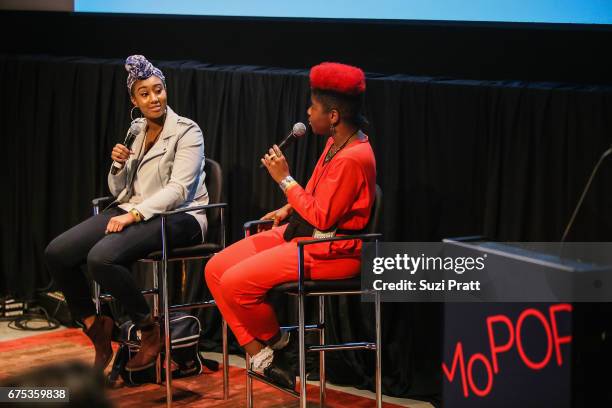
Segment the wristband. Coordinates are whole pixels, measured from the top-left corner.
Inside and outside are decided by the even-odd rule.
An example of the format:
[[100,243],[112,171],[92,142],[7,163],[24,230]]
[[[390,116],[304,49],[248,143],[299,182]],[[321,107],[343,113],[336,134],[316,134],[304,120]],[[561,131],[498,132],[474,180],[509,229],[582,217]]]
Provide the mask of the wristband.
[[287,176],[279,182],[279,185],[283,192],[286,192],[289,187],[294,184],[298,184],[297,183],[290,175],[288,176]]

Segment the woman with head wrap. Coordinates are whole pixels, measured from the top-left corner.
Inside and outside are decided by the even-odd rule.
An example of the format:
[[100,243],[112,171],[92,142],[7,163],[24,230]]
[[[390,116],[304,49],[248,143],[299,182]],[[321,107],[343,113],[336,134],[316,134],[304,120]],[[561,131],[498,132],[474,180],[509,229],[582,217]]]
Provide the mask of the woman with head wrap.
[[[365,85],[365,75],[359,68],[335,63],[323,63],[310,70],[311,104],[308,110],[309,121],[314,133],[329,138],[305,189],[290,176],[286,159],[276,144],[261,160],[287,197],[287,205],[262,217],[274,221],[274,228],[248,237],[228,247],[210,259],[205,270],[206,280],[220,310],[239,342],[252,357],[252,368],[263,373],[278,384],[287,387],[295,387],[295,376],[278,357],[280,350],[287,347],[290,335],[281,332],[273,309],[265,298],[267,291],[278,284],[297,280],[297,240],[317,238],[321,234],[350,234],[363,229],[368,223],[375,195],[376,175],[375,158],[367,137],[360,129],[364,120],[360,113]],[[361,244],[357,239],[339,242],[315,244],[305,247],[305,278],[319,280],[349,278],[359,273]],[[289,224],[281,226],[277,224],[290,216]]]
[[[125,66],[128,73],[127,88],[132,104],[141,111],[143,117],[133,121],[138,131],[131,149],[121,144],[114,145],[111,155],[114,163],[108,176],[110,191],[117,198],[111,205],[99,214],[84,221],[58,236],[49,244],[45,252],[45,260],[53,278],[64,294],[74,319],[83,321],[86,335],[92,340],[95,350],[95,366],[103,370],[112,359],[111,336],[114,323],[110,317],[103,315],[97,316],[85,276],[80,271],[80,265],[86,264],[94,280],[123,305],[126,312],[141,331],[142,342],[140,352],[125,365],[128,370],[140,370],[153,365],[161,347],[159,324],[152,318],[150,309],[129,269],[133,262],[161,248],[161,221],[157,214],[165,211],[208,203],[208,194],[204,182],[204,144],[202,132],[196,123],[191,120],[177,115],[167,104],[165,77],[161,71],[139,54],[127,58]],[[206,229],[206,216],[201,213],[181,213],[168,218],[168,240],[172,246],[186,246],[201,243]]]

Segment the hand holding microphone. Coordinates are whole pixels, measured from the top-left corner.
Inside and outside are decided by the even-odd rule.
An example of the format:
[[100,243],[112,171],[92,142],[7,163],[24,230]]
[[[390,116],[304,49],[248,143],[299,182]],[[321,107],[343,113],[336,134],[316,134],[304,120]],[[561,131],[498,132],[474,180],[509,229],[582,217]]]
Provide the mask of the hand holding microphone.
[[278,145],[275,144],[269,151],[261,160],[262,166],[265,166],[269,173],[272,178],[278,183],[282,180],[289,175],[289,167],[285,157],[284,156]]
[[[277,147],[279,150],[289,146],[297,139],[305,135],[306,131],[306,126],[302,122],[298,122],[293,125],[292,130],[287,137],[280,142]],[[262,158],[262,163],[259,168],[263,168],[265,165]]]
[[115,175],[124,167],[125,163],[129,158],[130,154],[133,154],[131,147],[136,137],[141,131],[141,126],[135,123],[132,123],[128,131],[125,139],[123,144],[116,144],[113,149],[111,155],[113,162],[111,169],[111,174]]
[[122,165],[120,166],[114,165],[114,167],[120,167],[122,168],[125,163],[133,152],[132,150],[127,148],[124,144],[116,144],[113,148],[111,155],[112,160],[116,163]]

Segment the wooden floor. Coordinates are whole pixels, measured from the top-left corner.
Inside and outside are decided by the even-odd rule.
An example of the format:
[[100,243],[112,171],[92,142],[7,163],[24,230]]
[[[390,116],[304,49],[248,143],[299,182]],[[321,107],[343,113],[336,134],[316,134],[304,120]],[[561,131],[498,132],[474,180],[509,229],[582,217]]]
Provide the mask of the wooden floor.
[[[21,374],[25,371],[72,360],[78,360],[90,364],[93,360],[93,349],[82,331],[77,329],[65,329],[14,340],[0,341],[0,380]],[[245,407],[245,369],[230,366],[230,398],[223,401],[221,372],[206,372],[198,376],[175,380],[173,384],[174,406],[181,407]],[[118,407],[146,407],[165,406],[166,400],[165,385],[148,384],[136,387],[130,387],[123,385],[116,389],[105,390],[107,397]],[[259,382],[254,382],[254,402],[256,407],[288,407],[297,406],[297,400],[290,396]],[[327,389],[327,407],[373,407],[375,402],[371,399],[335,390]],[[318,406],[318,387],[308,385],[309,395],[313,402],[308,405]],[[385,402],[384,407],[394,408],[399,406]]]

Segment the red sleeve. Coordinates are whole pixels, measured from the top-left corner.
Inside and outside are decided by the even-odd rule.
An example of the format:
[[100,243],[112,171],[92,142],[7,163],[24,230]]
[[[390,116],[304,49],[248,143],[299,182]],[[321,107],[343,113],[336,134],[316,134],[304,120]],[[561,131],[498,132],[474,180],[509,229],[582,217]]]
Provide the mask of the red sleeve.
[[287,192],[287,198],[292,207],[309,223],[319,230],[326,230],[336,225],[339,221],[352,207],[365,180],[361,167],[358,163],[350,158],[343,158],[336,162],[327,170],[316,186],[315,196],[307,192],[299,185],[290,188]]

